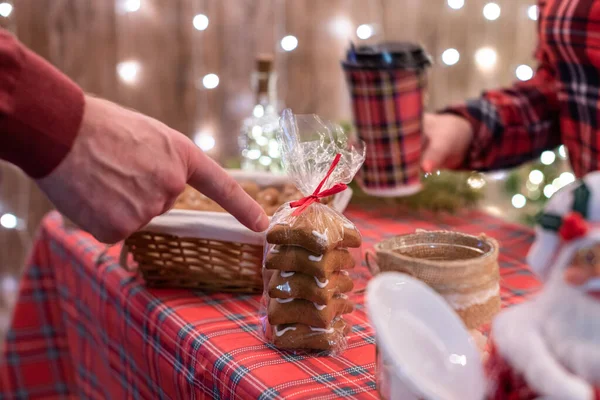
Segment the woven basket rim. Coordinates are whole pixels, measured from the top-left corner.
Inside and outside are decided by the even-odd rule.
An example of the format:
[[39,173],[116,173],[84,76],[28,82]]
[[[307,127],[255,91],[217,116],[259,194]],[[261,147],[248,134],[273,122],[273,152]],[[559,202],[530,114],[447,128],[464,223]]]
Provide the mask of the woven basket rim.
[[[489,237],[483,233],[477,236],[459,232],[444,230],[433,230],[431,231],[419,231],[407,234],[397,235],[379,242],[374,245],[375,251],[379,254],[384,254],[403,261],[417,262],[423,266],[438,268],[468,268],[472,266],[489,260],[497,257],[499,252],[499,243],[493,238]],[[426,234],[430,235],[433,234],[456,236],[485,242],[490,246],[489,250],[482,254],[472,258],[452,260],[431,260],[409,256],[382,248],[388,243],[398,241],[399,238],[404,238],[424,235]]]

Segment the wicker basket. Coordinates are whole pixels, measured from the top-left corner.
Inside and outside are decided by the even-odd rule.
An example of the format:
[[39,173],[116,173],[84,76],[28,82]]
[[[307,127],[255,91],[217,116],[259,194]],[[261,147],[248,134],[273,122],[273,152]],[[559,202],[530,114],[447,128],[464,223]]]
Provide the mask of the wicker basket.
[[[128,238],[125,242],[124,254],[131,252],[147,285],[153,287],[169,287],[192,288],[201,290],[231,292],[258,293],[262,292],[263,286],[261,272],[263,252],[262,246],[194,238],[180,238],[174,235],[151,232],[137,232]],[[127,265],[125,261],[121,264]]]
[[[190,288],[209,291],[247,293],[259,293],[263,291],[262,268],[264,234],[252,232],[243,226],[230,215],[224,213],[181,210],[173,210],[163,216],[157,217],[145,228],[126,239],[121,254],[121,265],[128,270],[134,270],[127,261],[128,254],[132,254],[138,270],[148,286],[162,288]],[[230,172],[232,176],[240,180],[254,179],[260,186],[276,185],[288,182],[286,178],[263,173],[254,174]],[[344,212],[353,192],[349,189],[334,197],[331,206],[339,212]]]

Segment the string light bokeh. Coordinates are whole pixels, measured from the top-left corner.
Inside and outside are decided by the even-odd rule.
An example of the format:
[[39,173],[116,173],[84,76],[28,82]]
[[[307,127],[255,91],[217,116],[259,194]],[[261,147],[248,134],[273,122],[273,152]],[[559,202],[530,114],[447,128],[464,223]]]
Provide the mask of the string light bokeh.
[[9,3],[5,2],[1,2],[3,3],[0,3],[0,16],[4,17],[6,18],[10,16],[13,10],[13,6]]
[[489,3],[484,6],[482,11],[485,18],[490,21],[494,21],[498,19],[500,17],[501,13],[501,9],[499,5],[495,3]]

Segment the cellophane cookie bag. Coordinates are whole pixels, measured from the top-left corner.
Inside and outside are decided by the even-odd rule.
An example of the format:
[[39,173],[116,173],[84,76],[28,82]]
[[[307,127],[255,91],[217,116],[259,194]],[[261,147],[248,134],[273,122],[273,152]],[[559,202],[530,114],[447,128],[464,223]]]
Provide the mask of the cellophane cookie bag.
[[278,135],[283,164],[288,176],[305,197],[299,200],[284,204],[274,215],[267,231],[263,264],[264,291],[261,308],[261,319],[265,340],[278,348],[297,351],[323,351],[338,353],[346,348],[346,336],[350,328],[343,316],[352,312],[354,307],[347,294],[352,290],[353,284],[349,271],[356,264],[352,249],[360,248],[362,238],[355,225],[341,214],[324,203],[323,199],[345,190],[364,161],[365,149],[362,143],[351,145],[348,137],[340,127],[325,122],[315,115],[294,116],[290,110],[284,110],[280,122],[281,128]]

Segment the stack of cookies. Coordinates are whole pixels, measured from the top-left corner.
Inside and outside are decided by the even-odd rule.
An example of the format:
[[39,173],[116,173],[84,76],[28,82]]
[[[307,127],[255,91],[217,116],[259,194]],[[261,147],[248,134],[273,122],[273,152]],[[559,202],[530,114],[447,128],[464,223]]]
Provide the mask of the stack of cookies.
[[272,271],[268,286],[268,297],[267,314],[271,330],[273,344],[279,348],[296,349],[329,350],[334,348],[345,336],[349,327],[341,317],[354,309],[346,294],[354,287],[347,270],[353,268],[355,261],[348,249],[361,246],[361,236],[353,224],[340,215],[329,210],[323,211],[321,204],[313,204],[296,218],[292,218],[292,223],[275,223],[267,234],[267,242],[271,245],[265,260],[265,268]]

